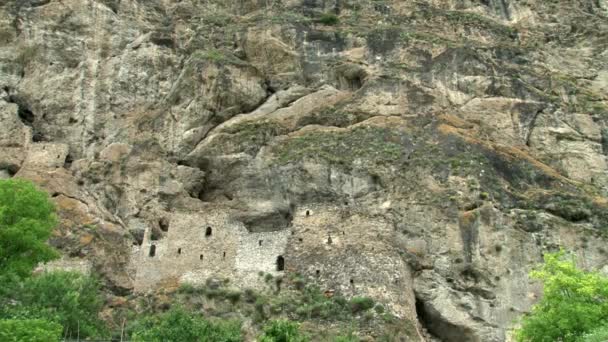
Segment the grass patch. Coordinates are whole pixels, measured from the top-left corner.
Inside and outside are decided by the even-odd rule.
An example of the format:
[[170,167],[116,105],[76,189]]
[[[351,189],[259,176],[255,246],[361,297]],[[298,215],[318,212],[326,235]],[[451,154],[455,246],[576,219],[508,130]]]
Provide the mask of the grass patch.
[[350,166],[355,160],[360,158],[365,160],[369,163],[380,164],[394,163],[402,157],[404,139],[408,139],[403,133],[385,128],[375,127],[359,127],[346,132],[311,132],[293,138],[275,147],[279,165],[306,159],[322,159],[330,163]]

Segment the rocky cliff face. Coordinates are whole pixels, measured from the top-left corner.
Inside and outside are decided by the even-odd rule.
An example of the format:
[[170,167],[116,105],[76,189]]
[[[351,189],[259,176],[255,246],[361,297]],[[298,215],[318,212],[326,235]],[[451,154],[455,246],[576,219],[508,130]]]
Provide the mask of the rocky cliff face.
[[51,242],[66,254],[57,267],[93,267],[116,295],[152,291],[173,282],[202,282],[214,277],[227,277],[240,286],[264,286],[256,273],[300,274],[331,293],[373,297],[412,328],[402,333],[402,340],[504,341],[513,322],[535,302],[541,290],[526,275],[545,252],[563,248],[575,251],[583,267],[603,267],[607,264],[608,184],[608,2],[604,0],[432,0],[428,1],[310,0],[7,0],[0,5],[0,177],[21,177],[34,180],[51,193],[63,221]]

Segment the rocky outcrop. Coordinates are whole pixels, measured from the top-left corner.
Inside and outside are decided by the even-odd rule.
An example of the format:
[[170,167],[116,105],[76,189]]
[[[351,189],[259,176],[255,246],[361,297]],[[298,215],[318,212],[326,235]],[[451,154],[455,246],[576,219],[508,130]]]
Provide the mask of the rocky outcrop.
[[565,248],[576,252],[583,267],[606,267],[605,233],[608,186],[606,155],[608,124],[608,4],[604,1],[570,0],[557,3],[535,0],[525,2],[436,0],[424,2],[382,1],[204,1],[31,0],[0,3],[0,176],[29,178],[50,192],[63,220],[51,242],[66,254],[56,267],[78,267],[100,273],[110,290],[120,295],[150,291],[172,282],[202,282],[211,277],[226,277],[243,287],[263,286],[258,271],[278,276],[293,274],[307,278],[329,293],[372,297],[413,328],[395,335],[407,340],[506,341],[514,320],[531,307],[542,291],[526,275],[545,252]]

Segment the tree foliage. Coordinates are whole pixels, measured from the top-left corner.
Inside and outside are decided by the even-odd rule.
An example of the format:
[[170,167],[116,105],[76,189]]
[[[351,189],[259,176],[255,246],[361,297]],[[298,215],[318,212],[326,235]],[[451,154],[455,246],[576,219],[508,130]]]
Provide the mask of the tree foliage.
[[26,279],[16,288],[11,298],[14,305],[5,307],[1,314],[5,317],[34,319],[35,318],[60,323],[63,327],[63,335],[70,337],[94,337],[104,335],[104,326],[97,314],[101,311],[103,303],[100,293],[100,284],[95,278],[74,272],[55,271]]
[[37,263],[51,260],[57,256],[57,252],[45,243],[57,223],[54,207],[46,193],[39,190],[30,182],[22,180],[12,179],[8,180],[0,180],[0,277],[6,279],[13,276],[24,277],[30,274]]
[[580,341],[583,335],[608,324],[608,279],[597,272],[587,272],[577,268],[574,257],[569,257],[563,252],[551,254],[546,254],[544,258],[545,263],[538,269],[530,273],[532,277],[541,281],[544,287],[544,293],[542,298],[533,308],[531,314],[523,318],[522,326],[515,334],[518,341],[544,342],[555,341]]
[[582,342],[604,342],[608,341],[608,325],[603,326],[583,335],[581,339]]
[[233,321],[226,321],[215,323],[210,322],[204,319],[200,316],[186,311],[180,308],[174,308],[164,314],[148,317],[138,322],[131,328],[133,331],[132,340],[136,342],[225,342],[236,342],[241,341],[240,323]]
[[11,319],[9,320],[0,320],[0,340],[6,342],[52,342],[61,340],[62,329],[61,325],[49,321],[36,319],[28,320]]

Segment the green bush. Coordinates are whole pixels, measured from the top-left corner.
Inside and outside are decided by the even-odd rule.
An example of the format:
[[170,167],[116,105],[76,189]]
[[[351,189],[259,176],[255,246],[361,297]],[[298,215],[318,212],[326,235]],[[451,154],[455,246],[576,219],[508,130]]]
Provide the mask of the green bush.
[[104,326],[98,316],[103,304],[100,292],[100,284],[96,279],[76,272],[53,272],[26,279],[10,298],[19,305],[10,307],[6,306],[1,310],[4,317],[15,318],[43,319],[61,324],[64,330],[63,335],[70,337],[95,337],[104,335]]
[[267,324],[264,328],[264,334],[260,337],[259,342],[305,342],[310,340],[300,332],[298,323],[285,320],[275,320]]
[[211,342],[234,342],[241,341],[240,323],[233,321],[227,321],[216,323],[212,323],[199,316],[186,311],[180,308],[175,308],[163,314],[147,317],[137,322],[130,328],[133,332],[131,341],[138,342],[194,342],[198,341]]
[[318,22],[322,24],[330,26],[337,25],[339,22],[339,18],[335,15],[331,13],[325,13],[319,18]]
[[374,300],[368,297],[353,297],[350,301],[350,306],[353,313],[362,312],[362,311],[366,311],[374,307]]
[[234,304],[238,302],[241,298],[242,294],[240,291],[236,290],[228,290],[225,295],[226,299],[227,299],[232,303]]
[[[544,255],[545,265],[530,273],[532,277],[538,279],[543,283],[544,291],[542,298],[533,308],[531,314],[523,318],[521,328],[515,331],[517,341],[525,342],[548,341],[579,341],[583,335],[605,325],[608,317],[608,278],[596,272],[587,272],[577,268],[574,258],[567,258],[564,252]],[[602,334],[601,330],[596,334]]]
[[7,320],[0,320],[0,341],[7,342],[48,342],[59,341],[62,336],[62,326],[56,323],[44,320],[32,319],[30,320],[11,319]]
[[33,268],[40,262],[45,262],[55,258],[59,255],[49,246],[45,243],[57,223],[54,206],[50,201],[47,194],[37,189],[30,181],[11,179],[9,180],[0,180],[0,279],[3,283],[13,276],[24,277],[30,275]]

